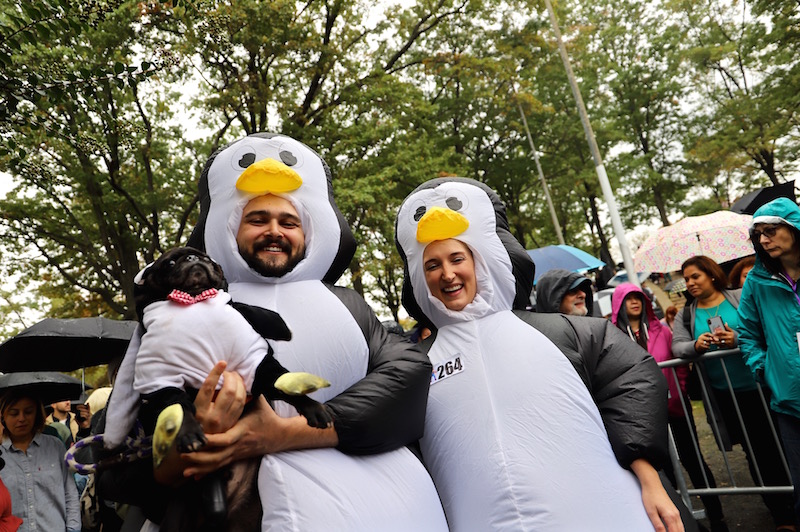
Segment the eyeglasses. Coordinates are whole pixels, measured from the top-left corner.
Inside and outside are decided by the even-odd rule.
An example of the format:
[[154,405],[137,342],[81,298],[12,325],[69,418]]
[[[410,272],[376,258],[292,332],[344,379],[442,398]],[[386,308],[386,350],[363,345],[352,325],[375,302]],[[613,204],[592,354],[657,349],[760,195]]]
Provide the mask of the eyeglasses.
[[758,241],[762,235],[770,239],[774,237],[776,233],[780,226],[778,225],[774,225],[770,226],[764,226],[761,230],[755,229],[751,230],[751,237],[754,241]]

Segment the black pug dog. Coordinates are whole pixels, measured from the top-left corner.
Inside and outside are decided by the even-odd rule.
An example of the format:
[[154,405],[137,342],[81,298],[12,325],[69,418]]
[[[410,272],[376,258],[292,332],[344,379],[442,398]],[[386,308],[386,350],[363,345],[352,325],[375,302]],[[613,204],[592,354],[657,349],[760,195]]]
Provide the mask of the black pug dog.
[[[221,267],[201,251],[186,247],[170,249],[144,271],[135,289],[136,312],[146,330],[136,361],[138,374],[140,363],[154,363],[158,365],[154,373],[162,383],[162,376],[170,382],[169,375],[164,376],[164,368],[179,370],[187,365],[178,354],[169,352],[179,344],[164,347],[176,333],[188,335],[215,334],[215,330],[186,324],[190,330],[172,331],[158,337],[159,317],[174,325],[171,313],[181,313],[181,307],[205,296],[216,297],[215,291],[224,291],[227,286]],[[207,476],[198,483],[189,482],[181,490],[180,502],[168,504],[160,530],[219,530],[227,527],[258,526],[257,522],[246,525],[242,506],[256,505],[260,521],[260,506],[255,487],[258,459],[232,465],[230,471]],[[146,432],[154,435],[153,448],[154,468],[159,467],[167,452],[192,452],[201,448],[207,441],[195,414],[193,400],[197,390],[169,386],[141,395],[139,418]],[[265,344],[245,356],[259,356],[260,360],[248,360],[249,367],[256,367],[250,392],[254,396],[262,394],[269,400],[281,400],[293,405],[312,427],[325,428],[332,422],[332,415],[325,406],[304,394],[330,384],[320,378],[306,373],[291,373],[274,358],[272,347],[259,338],[256,345]],[[208,319],[242,321],[235,326],[269,339],[289,340],[292,334],[278,314],[269,310],[239,303],[228,303],[236,312],[231,312],[221,301],[198,309],[202,312],[219,312]],[[229,370],[234,370],[229,358],[243,353],[212,353],[206,357],[211,366],[198,369],[199,375],[206,375],[217,360],[229,360]],[[229,501],[231,488],[239,488],[240,495],[247,499]],[[199,496],[204,512],[196,511]],[[147,345],[148,333],[154,340]],[[236,519],[227,519],[236,512]],[[227,480],[228,494],[223,486]],[[195,345],[186,350],[198,350]],[[168,361],[165,367],[159,359]]]

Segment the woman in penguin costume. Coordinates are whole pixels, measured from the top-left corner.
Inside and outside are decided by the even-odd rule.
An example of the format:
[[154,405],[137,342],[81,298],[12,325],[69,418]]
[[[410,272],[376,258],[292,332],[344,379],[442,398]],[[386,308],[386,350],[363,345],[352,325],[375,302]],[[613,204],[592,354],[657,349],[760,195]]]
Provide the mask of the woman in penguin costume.
[[[404,446],[421,437],[431,365],[425,356],[408,343],[389,335],[364,300],[351,289],[333,286],[351,260],[355,248],[352,235],[333,199],[330,171],[324,161],[306,145],[283,135],[254,134],[232,143],[215,153],[207,163],[200,180],[201,214],[188,245],[204,250],[222,266],[233,301],[275,310],[292,330],[292,340],[272,342],[276,359],[290,371],[303,371],[326,377],[332,386],[311,394],[334,414],[334,429],[314,429],[321,432],[335,429],[335,442],[312,449],[303,444],[286,444],[287,451],[266,454],[261,461],[258,486],[263,508],[262,530],[336,530],[351,531],[384,530],[447,530],[443,512],[430,477],[414,454]],[[296,211],[304,237],[304,252],[294,266],[278,276],[263,276],[244,258],[237,238],[249,205],[263,197],[276,198]],[[225,434],[208,434],[210,450],[195,453],[188,460],[234,456],[239,459],[252,455],[251,448],[264,449],[252,441],[231,451],[213,447],[216,442],[238,439],[229,435],[243,433],[237,426],[247,424],[249,438],[277,438],[266,427],[259,432],[261,418],[247,415]],[[129,389],[129,366],[139,345],[135,336],[120,370],[109,407],[109,420],[124,416],[131,406],[117,387]],[[296,416],[294,408],[278,400],[271,406],[281,419]],[[120,422],[115,436],[120,442],[129,428]]]
[[403,201],[396,220],[396,242],[406,268],[403,301],[410,314],[436,331],[424,344],[433,365],[424,435],[420,442],[423,458],[436,484],[451,530],[663,530],[662,518],[671,530],[684,530],[678,512],[664,491],[653,468],[642,486],[628,467],[642,459],[659,466],[666,461],[666,388],[657,366],[645,352],[629,347],[630,342],[604,320],[576,319],[558,315],[541,315],[515,310],[527,302],[534,266],[519,243],[509,234],[503,206],[492,190],[474,179],[441,178],[422,184]]

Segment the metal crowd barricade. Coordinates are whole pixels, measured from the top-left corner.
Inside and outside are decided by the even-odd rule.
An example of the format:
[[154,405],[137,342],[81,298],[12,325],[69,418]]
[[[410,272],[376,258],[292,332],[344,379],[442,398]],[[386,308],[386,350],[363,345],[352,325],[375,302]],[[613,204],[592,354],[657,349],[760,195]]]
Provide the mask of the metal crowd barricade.
[[[720,471],[713,470],[718,484],[725,482],[729,486],[710,488],[707,476],[701,467],[705,486],[689,488],[681,465],[672,431],[669,431],[669,450],[678,490],[684,502],[697,519],[704,517],[706,511],[692,507],[693,497],[709,495],[760,495],[776,493],[792,493],[793,489],[792,485],[780,486],[765,486],[762,478],[761,471],[752,449],[748,428],[744,422],[730,379],[725,361],[729,356],[742,356],[739,348],[706,353],[695,359],[675,359],[659,363],[659,367],[671,369],[672,377],[677,379],[675,368],[686,365],[698,363],[696,368],[700,375],[700,388],[708,422],[711,427],[716,446],[706,446],[702,448],[695,431],[692,436],[694,450],[698,457],[698,462],[702,462],[702,456],[709,458],[716,453],[721,455],[727,477],[722,477]],[[730,463],[730,451],[726,451],[719,428],[719,420],[715,418],[715,412],[707,406],[711,404],[710,392],[707,386],[707,380],[704,376],[704,366],[701,362],[716,358],[720,359],[728,387],[742,432],[743,437],[742,448],[746,447],[753,459],[753,474],[755,485],[740,485],[742,479],[735,478]],[[786,473],[786,478],[790,478],[788,466],[762,388],[758,384],[758,393],[774,439],[781,454],[780,458]],[[681,403],[687,424],[690,423],[691,405],[681,396]],[[694,419],[698,424],[704,420]]]

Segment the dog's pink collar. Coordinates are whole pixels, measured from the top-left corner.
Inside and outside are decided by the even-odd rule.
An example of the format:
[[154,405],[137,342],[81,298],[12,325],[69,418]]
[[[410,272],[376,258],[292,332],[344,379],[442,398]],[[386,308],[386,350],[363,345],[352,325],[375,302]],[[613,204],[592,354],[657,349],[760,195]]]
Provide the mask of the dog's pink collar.
[[166,297],[170,300],[185,305],[189,305],[215,297],[218,293],[218,289],[213,288],[205,290],[196,296],[193,296],[185,292],[175,289]]

